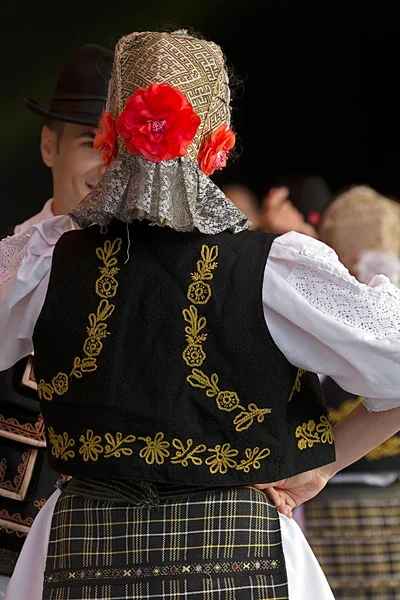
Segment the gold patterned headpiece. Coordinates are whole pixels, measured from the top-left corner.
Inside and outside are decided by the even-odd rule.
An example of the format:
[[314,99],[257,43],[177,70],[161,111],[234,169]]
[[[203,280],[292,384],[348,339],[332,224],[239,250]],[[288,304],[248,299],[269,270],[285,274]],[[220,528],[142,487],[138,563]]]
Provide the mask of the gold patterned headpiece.
[[[95,138],[108,166],[100,182],[69,215],[83,228],[93,224],[105,225],[115,218],[128,223],[136,219],[146,219],[160,226],[168,225],[178,231],[191,231],[195,229],[207,234],[215,234],[228,229],[235,233],[250,227],[249,221],[210,179],[209,175],[226,165],[229,150],[233,147],[235,137],[230,127],[230,94],[228,77],[222,52],[218,45],[189,35],[183,31],[171,33],[145,32],[130,34],[122,38],[116,46],[105,115],[102,120],[103,133]],[[179,131],[175,137],[173,126],[177,121]],[[140,112],[140,122],[135,120]]]
[[336,198],[326,211],[320,229],[321,239],[336,251],[341,261],[353,274],[357,274],[357,266],[363,253],[372,252],[400,257],[400,204],[381,195],[371,188],[366,186],[356,186]]
[[[146,88],[153,84],[167,83],[182,92],[202,121],[195,136],[188,149],[188,155],[192,160],[196,159],[201,142],[205,137],[223,124],[230,125],[230,98],[229,83],[222,51],[215,43],[193,37],[183,32],[168,33],[148,32],[135,32],[121,38],[116,47],[112,74],[109,85],[107,108],[116,120],[123,110],[127,99],[140,88]],[[125,151],[123,143],[119,139],[119,150]]]

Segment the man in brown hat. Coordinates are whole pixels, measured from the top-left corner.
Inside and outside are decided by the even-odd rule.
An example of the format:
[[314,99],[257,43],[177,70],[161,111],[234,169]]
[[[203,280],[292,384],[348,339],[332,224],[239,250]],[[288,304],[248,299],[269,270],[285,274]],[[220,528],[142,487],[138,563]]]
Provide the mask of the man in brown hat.
[[[101,178],[104,168],[101,153],[92,146],[100,116],[106,101],[108,83],[113,55],[109,49],[96,45],[85,45],[78,49],[62,68],[49,106],[40,104],[29,98],[25,99],[26,106],[35,113],[48,119],[41,132],[41,152],[44,163],[52,169],[53,183],[53,197],[47,201],[40,212],[23,223],[8,229],[8,234],[25,232],[31,225],[53,216],[66,214],[79,203]],[[3,593],[27,534],[34,519],[49,495],[53,492],[58,476],[48,465],[45,456],[44,428],[36,396],[31,357],[19,362],[14,368],[0,372],[0,599]]]

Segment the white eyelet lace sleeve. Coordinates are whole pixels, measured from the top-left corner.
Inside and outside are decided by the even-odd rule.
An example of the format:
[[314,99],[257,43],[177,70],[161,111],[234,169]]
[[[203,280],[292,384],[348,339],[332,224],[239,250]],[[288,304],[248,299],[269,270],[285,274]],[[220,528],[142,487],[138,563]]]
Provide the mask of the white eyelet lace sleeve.
[[265,269],[263,289],[263,302],[265,319],[275,343],[292,364],[305,369],[330,376],[345,390],[365,397],[364,405],[371,411],[387,410],[400,406],[400,291],[383,275],[376,276],[368,286],[358,282],[339,261],[334,251],[318,241],[303,235],[292,232],[278,238],[273,242]]
[[0,371],[8,368],[32,351],[32,336],[35,324],[41,310],[45,298],[51,266],[52,256],[55,244],[64,232],[73,229],[73,224],[70,218],[65,216],[59,216],[42,221],[15,235],[0,241]]

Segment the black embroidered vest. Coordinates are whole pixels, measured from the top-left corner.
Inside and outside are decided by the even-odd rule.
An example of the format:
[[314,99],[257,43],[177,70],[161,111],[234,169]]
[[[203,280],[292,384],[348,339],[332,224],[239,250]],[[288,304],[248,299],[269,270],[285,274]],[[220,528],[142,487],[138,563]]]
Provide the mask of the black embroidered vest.
[[273,236],[257,232],[223,233],[211,237],[198,232],[182,233],[137,222],[129,226],[130,246],[125,225],[114,221],[103,236],[97,226],[63,235],[55,249],[48,293],[34,334],[35,370],[47,431],[50,465],[66,474],[83,477],[128,478],[158,482],[185,483],[220,486],[273,481],[334,461],[333,435],[318,377],[291,366],[275,345],[265,323],[262,306],[263,273]]
[[[364,458],[349,466],[345,471],[350,471],[359,473],[366,472],[400,472],[400,434],[396,434],[367,454]],[[345,391],[329,377],[324,380],[322,386],[330,411],[332,423],[335,425],[360,403],[362,398]]]

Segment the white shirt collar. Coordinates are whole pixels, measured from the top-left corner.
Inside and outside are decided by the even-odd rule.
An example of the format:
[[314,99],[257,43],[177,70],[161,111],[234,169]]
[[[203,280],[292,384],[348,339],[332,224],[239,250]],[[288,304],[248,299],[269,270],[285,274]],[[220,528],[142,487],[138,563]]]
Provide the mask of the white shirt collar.
[[32,217],[21,224],[20,224],[15,227],[14,234],[20,233],[28,229],[30,226],[35,224],[46,219],[54,217],[52,208],[53,202],[53,197],[46,202],[41,211]]

